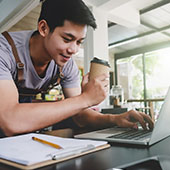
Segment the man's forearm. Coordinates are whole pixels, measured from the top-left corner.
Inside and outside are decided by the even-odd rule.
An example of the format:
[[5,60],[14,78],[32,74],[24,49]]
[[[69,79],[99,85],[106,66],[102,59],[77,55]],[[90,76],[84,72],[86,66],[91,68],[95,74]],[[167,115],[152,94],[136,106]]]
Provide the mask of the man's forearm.
[[1,114],[0,115],[1,121],[0,119],[1,126],[4,131],[6,135],[10,136],[19,133],[25,133],[33,131],[49,126],[53,124],[61,121],[71,116],[73,116],[79,112],[83,109],[89,107],[86,104],[81,96],[75,96],[77,97],[70,98],[59,102],[45,103],[29,103],[17,104],[12,107],[6,108],[0,110]]
[[84,127],[97,128],[101,127],[99,128],[109,127],[114,125],[114,117],[116,116],[109,114],[103,114],[94,110],[90,108],[88,109],[86,109],[82,111],[78,114],[73,117],[74,120],[79,127]]

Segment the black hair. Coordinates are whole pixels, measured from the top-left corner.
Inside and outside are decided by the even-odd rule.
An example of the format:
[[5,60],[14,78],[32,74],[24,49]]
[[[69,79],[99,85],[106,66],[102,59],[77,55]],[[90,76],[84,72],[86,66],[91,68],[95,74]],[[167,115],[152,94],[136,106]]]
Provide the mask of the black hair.
[[97,27],[94,16],[90,10],[82,0],[44,0],[42,4],[40,16],[38,20],[39,21],[44,20],[42,19],[46,20],[51,32],[58,26],[62,26],[64,25],[64,21],[67,20],[72,22],[76,24],[91,26],[94,30]]

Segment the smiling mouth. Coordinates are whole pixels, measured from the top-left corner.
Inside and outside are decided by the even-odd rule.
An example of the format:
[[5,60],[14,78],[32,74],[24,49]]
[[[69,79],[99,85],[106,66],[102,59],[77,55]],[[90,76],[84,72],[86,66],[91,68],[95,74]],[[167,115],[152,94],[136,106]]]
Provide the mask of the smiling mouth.
[[62,54],[60,55],[64,57],[64,58],[68,58],[69,59],[71,57],[67,56],[66,56]]
[[66,62],[71,58],[70,56],[66,56],[62,54],[60,55],[63,57],[63,61]]

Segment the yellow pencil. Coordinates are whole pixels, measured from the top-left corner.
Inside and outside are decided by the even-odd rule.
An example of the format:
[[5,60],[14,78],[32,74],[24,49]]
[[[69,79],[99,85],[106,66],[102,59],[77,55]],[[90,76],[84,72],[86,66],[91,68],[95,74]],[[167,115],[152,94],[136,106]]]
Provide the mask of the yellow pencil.
[[62,149],[62,147],[57,144],[52,143],[42,139],[40,139],[36,137],[32,137],[32,139],[41,143],[46,144],[57,149]]

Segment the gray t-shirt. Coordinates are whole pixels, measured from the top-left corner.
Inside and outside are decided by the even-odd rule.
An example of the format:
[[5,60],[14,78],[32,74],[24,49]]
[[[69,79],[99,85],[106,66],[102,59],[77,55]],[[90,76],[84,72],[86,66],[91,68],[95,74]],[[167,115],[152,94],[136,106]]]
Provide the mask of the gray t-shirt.
[[[29,42],[30,38],[34,31],[20,31],[18,32],[11,32],[9,33],[14,41],[17,49],[20,60],[24,63],[24,73],[23,77],[24,81],[22,83],[20,87],[24,88],[39,89],[43,86],[49,83],[53,74],[57,74],[57,64],[55,64],[54,60],[51,61],[46,71],[46,75],[42,78],[38,75],[33,65],[29,52]],[[17,72],[16,67],[16,62],[12,52],[11,47],[3,35],[0,34],[0,80],[16,80],[16,76]],[[71,58],[64,66],[62,71],[64,75],[64,79],[61,82],[61,86],[64,88],[71,88],[80,87],[80,83],[79,72],[78,68],[74,60]],[[55,67],[55,72],[53,73],[54,69]]]

